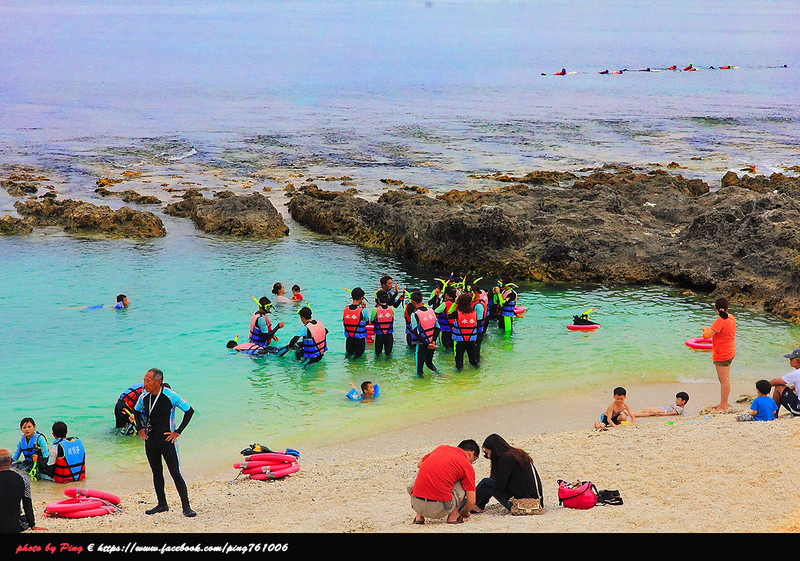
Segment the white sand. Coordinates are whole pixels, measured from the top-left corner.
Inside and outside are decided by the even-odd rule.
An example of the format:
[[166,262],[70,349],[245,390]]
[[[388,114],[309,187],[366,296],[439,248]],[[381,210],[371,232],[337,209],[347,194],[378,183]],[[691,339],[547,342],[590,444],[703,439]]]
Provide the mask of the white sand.
[[[60,485],[37,485],[34,496],[38,524],[53,532],[223,532],[227,533],[470,532],[736,532],[797,531],[799,496],[788,491],[800,475],[800,420],[785,415],[773,422],[737,422],[735,413],[747,408],[735,401],[740,394],[753,394],[752,384],[735,384],[731,397],[732,413],[708,415],[698,413],[719,398],[717,384],[649,385],[628,388],[628,400],[634,409],[671,403],[677,391],[687,390],[691,397],[685,416],[641,419],[636,424],[598,432],[589,428],[611,399],[608,391],[519,404],[450,418],[343,445],[304,451],[300,471],[279,481],[254,481],[242,476],[232,466],[241,456],[208,459],[221,465],[219,476],[204,481],[188,479],[189,491],[197,517],[189,520],[182,515],[174,486],[167,475],[167,495],[173,510],[149,517],[142,512],[155,503],[149,475],[141,478],[141,490],[122,494],[122,512],[112,516],[70,520],[42,516],[47,502],[62,498]],[[544,485],[545,514],[533,517],[513,517],[493,500],[486,511],[457,526],[431,520],[423,526],[414,525],[406,487],[414,475],[418,459],[438,444],[455,444],[468,437],[480,442],[494,431],[531,454]],[[592,480],[599,489],[618,489],[625,503],[620,506],[598,506],[589,511],[571,510],[557,505],[557,480]],[[482,458],[475,463],[477,480],[488,475],[489,461]],[[778,487],[788,492],[770,492]]]

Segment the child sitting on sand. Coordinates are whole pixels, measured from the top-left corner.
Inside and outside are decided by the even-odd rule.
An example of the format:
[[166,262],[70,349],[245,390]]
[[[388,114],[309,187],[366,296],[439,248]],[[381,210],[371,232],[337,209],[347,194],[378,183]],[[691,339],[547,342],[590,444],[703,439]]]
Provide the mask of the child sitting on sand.
[[674,405],[670,405],[659,407],[646,408],[642,410],[632,413],[637,417],[665,416],[666,415],[683,415],[684,408],[689,399],[689,395],[685,392],[678,392],[676,395],[676,400]]
[[771,385],[769,381],[765,380],[760,380],[755,383],[758,396],[753,400],[749,412],[737,416],[737,421],[769,421],[775,419],[778,411],[778,406],[769,394],[771,390]]
[[614,400],[600,417],[600,421],[594,423],[592,428],[603,430],[610,426],[617,426],[628,421],[633,425],[635,422],[635,416],[630,410],[628,406],[625,402],[626,396],[626,391],[623,387],[618,387],[613,390]]

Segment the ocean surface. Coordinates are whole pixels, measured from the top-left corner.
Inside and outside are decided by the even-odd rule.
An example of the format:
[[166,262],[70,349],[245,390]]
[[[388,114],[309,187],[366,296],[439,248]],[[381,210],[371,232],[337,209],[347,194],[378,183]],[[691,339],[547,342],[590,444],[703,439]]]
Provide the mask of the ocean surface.
[[[93,192],[96,178],[135,169],[147,177],[190,177],[201,185],[225,175],[273,188],[290,175],[350,176],[363,196],[379,195],[389,177],[436,191],[494,186],[473,176],[490,173],[525,173],[536,169],[576,171],[609,163],[649,166],[677,162],[685,176],[704,178],[714,187],[724,172],[755,164],[758,173],[785,172],[798,163],[800,112],[800,13],[795,2],[263,2],[10,2],[0,4],[0,173],[25,165],[55,179],[59,196],[100,200]],[[32,415],[43,432],[62,419],[89,447],[90,469],[139,470],[147,466],[138,439],[113,435],[113,407],[118,395],[155,366],[198,413],[180,441],[183,461],[237,454],[251,442],[300,449],[369,435],[471,409],[560,394],[576,387],[608,388],[634,381],[691,383],[716,379],[709,355],[683,345],[715,317],[709,298],[666,288],[521,284],[520,303],[529,309],[509,337],[490,329],[481,367],[454,371],[452,356],[436,355],[442,376],[414,379],[412,357],[398,334],[393,358],[346,360],[340,317],[351,287],[362,286],[370,295],[384,273],[401,285],[430,291],[441,272],[420,270],[389,255],[318,236],[290,221],[290,236],[274,242],[250,242],[203,235],[188,222],[158,213],[169,230],[166,238],[148,241],[85,239],[47,228],[24,238],[0,237],[0,445],[14,447],[20,418]],[[276,282],[300,285],[316,316],[331,330],[325,361],[303,371],[290,357],[257,359],[228,352],[224,343],[238,335],[245,339],[254,302]],[[787,369],[782,355],[800,339],[799,328],[763,313],[733,309],[739,324],[734,380],[771,378]],[[367,378],[379,384],[382,396],[372,404],[351,403],[342,394]],[[592,334],[567,332],[570,317],[591,308],[602,328]],[[287,341],[300,325],[295,307],[278,305],[272,319],[287,323],[280,337]],[[128,294],[132,306],[122,313],[109,309],[120,291]],[[14,199],[0,188],[0,214],[13,213]]]

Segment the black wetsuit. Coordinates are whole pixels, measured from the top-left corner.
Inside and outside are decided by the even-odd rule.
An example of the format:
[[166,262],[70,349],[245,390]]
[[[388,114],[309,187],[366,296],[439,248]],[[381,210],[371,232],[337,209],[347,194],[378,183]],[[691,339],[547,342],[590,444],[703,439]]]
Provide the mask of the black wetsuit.
[[[34,511],[31,498],[30,484],[26,477],[12,470],[0,470],[0,533],[18,533],[35,525]],[[24,516],[20,516],[20,502],[24,510]]]
[[142,399],[143,412],[146,417],[146,422],[141,414],[137,414],[137,429],[145,429],[147,436],[145,443],[145,451],[153,476],[153,482],[159,505],[168,506],[164,489],[165,482],[163,474],[162,458],[166,464],[180,497],[183,510],[189,510],[190,506],[187,487],[180,471],[178,452],[175,442],[169,442],[166,438],[169,433],[173,432],[171,415],[174,407],[179,406],[186,406],[181,424],[174,432],[182,433],[195,411],[175,393],[162,387],[161,393],[156,396],[147,393]]

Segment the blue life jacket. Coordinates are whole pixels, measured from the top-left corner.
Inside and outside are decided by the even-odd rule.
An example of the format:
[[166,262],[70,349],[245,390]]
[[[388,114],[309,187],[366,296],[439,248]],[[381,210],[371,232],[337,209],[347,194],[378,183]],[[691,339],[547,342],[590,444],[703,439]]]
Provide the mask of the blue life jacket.
[[[500,312],[502,316],[509,316],[514,317],[516,314],[515,310],[516,304],[516,294],[513,290],[509,290],[509,291],[502,294],[504,301]],[[506,300],[506,296],[513,296],[513,300]]]
[[438,324],[441,332],[452,332],[452,325],[451,321],[448,317],[448,314],[452,313],[455,307],[455,303],[450,300],[445,300],[445,306],[442,312],[437,315]]
[[33,460],[32,456],[35,454],[41,457],[46,456],[41,446],[38,445],[39,436],[44,437],[46,443],[46,437],[38,431],[35,431],[28,442],[23,434],[21,438],[19,446],[22,453],[26,461],[31,461]]
[[315,358],[323,355],[327,349],[326,338],[326,332],[324,327],[321,322],[316,321],[315,323],[309,322],[306,324],[307,330],[307,334],[302,340],[303,358]]
[[85,477],[85,449],[80,439],[76,437],[69,437],[65,439],[59,438],[54,441],[54,445],[59,445],[64,453],[63,457],[57,457],[55,464],[53,475],[54,482],[62,482],[77,481]]
[[258,319],[263,316],[267,324],[267,331],[271,330],[271,323],[265,314],[256,311],[251,318],[249,342],[262,346],[266,346],[269,341],[266,333],[262,332],[258,326]]

